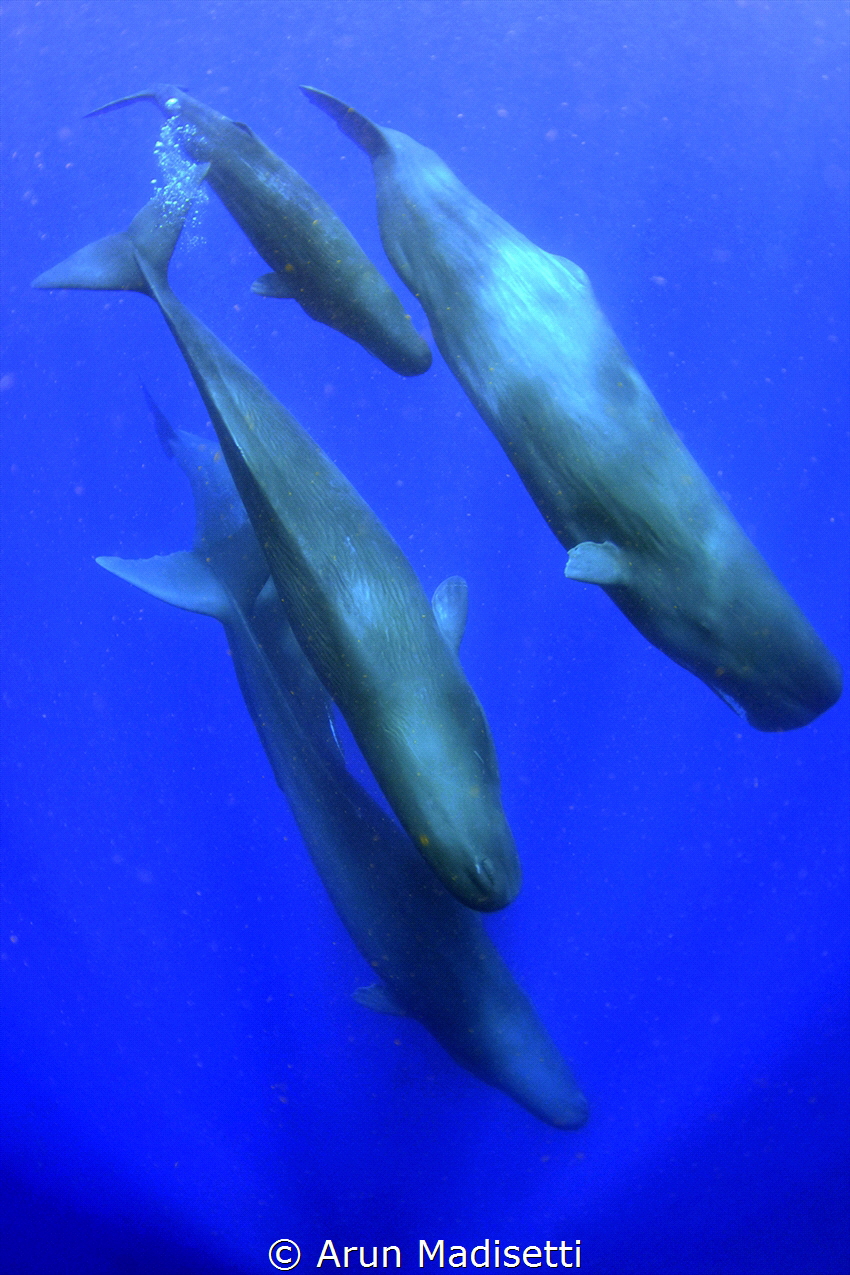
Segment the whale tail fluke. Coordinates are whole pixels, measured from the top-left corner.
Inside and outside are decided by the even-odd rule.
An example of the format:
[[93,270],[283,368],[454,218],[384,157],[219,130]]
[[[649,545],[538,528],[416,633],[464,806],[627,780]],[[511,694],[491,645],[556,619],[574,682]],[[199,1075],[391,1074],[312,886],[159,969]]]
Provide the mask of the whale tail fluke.
[[109,113],[136,102],[146,100],[152,100],[158,104],[158,92],[149,90],[112,101],[102,106],[85,113],[84,118],[89,118]]
[[164,200],[158,195],[142,208],[125,232],[109,236],[86,246],[34,280],[32,286],[45,289],[130,290],[152,296],[154,292],[153,284],[166,285],[169,263],[197,188],[209,169],[208,164],[196,168],[184,185],[179,200]]
[[132,243],[126,233],[109,236],[86,246],[35,279],[32,287],[46,289],[131,290],[149,294],[149,288],[135,256]]
[[334,119],[342,131],[354,141],[373,159],[389,150],[389,145],[381,129],[365,117],[338,99],[320,90],[301,85],[301,90],[308,99]]
[[147,90],[112,101],[102,106],[85,113],[84,118],[90,118],[112,112],[140,101],[153,101],[167,117],[173,113],[165,104],[174,95],[175,91],[186,92],[181,86],[158,84]]
[[174,554],[147,559],[132,560],[111,556],[96,557],[97,564],[119,577],[157,598],[183,609],[216,618],[225,623],[231,620],[234,606],[232,597],[206,561],[195,551],[180,551]]

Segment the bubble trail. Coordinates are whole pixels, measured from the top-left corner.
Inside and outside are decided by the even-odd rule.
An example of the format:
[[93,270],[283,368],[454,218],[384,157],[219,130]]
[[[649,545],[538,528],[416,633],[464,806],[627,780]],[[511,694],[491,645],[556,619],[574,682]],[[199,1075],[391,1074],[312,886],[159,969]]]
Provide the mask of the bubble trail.
[[207,186],[198,180],[199,165],[187,158],[183,148],[198,133],[193,125],[171,118],[165,122],[153,150],[162,176],[152,180],[154,197],[166,213],[177,214],[189,203],[189,211],[185,219],[182,241],[187,248],[196,248],[205,242],[200,230],[204,210],[209,198]]

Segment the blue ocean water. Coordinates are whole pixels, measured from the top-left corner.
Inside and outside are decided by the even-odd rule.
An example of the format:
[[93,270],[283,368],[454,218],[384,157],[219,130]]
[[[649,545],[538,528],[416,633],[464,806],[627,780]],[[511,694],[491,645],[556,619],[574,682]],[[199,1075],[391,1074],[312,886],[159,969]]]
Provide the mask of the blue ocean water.
[[840,1275],[848,1270],[847,701],[799,732],[760,735],[641,637],[597,588],[563,580],[564,552],[438,354],[429,373],[405,381],[291,303],[253,297],[248,286],[266,267],[213,196],[194,245],[177,249],[174,289],[311,431],[403,546],[428,592],[454,572],[471,586],[463,665],[489,716],[526,879],[521,897],[487,926],[573,1067],[592,1108],[583,1131],[556,1131],[458,1068],[416,1022],[373,1015],[349,995],[371,978],[323,892],[243,706],[220,625],[149,599],[95,566],[97,554],[143,557],[190,546],[194,514],[186,478],[164,455],[144,410],[140,377],[176,427],[209,433],[198,391],[155,307],[138,295],[32,292],[30,279],[87,242],[124,227],[150,194],[161,116],[148,104],[86,121],[83,112],[157,82],[173,82],[253,129],[321,192],[407,301],[380,247],[368,160],[297,92],[299,82],[323,88],[435,149],[474,192],[542,247],[576,261],[672,423],[827,644],[847,663],[847,6],[827,0],[41,0],[3,3],[4,541],[4,1267],[12,1274],[244,1275],[269,1270],[268,1246],[285,1235],[302,1247],[301,1269],[315,1269],[323,1246],[400,1246],[404,1269],[418,1268],[420,1245],[581,1243],[582,1269],[597,1275]]

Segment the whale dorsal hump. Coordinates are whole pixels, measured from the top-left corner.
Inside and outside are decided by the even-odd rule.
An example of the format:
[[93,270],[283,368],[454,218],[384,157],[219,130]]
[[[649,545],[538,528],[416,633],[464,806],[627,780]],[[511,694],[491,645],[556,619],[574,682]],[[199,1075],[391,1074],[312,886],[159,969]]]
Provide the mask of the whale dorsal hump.
[[400,1005],[386,986],[379,983],[356,989],[352,994],[353,998],[359,1003],[377,1012],[387,1014],[399,1016],[408,1016],[406,1010]]
[[442,582],[435,591],[432,598],[432,608],[438,628],[446,642],[455,654],[458,653],[466,626],[468,610],[468,587],[466,581],[458,576],[451,576]]
[[622,550],[610,541],[600,542],[585,541],[570,549],[564,575],[569,579],[605,586],[626,585],[629,581],[630,573],[627,559]]

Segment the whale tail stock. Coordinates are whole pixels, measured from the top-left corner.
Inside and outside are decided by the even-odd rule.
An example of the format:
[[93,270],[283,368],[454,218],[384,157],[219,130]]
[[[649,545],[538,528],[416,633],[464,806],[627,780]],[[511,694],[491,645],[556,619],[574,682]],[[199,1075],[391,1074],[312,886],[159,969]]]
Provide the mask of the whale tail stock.
[[158,439],[167,457],[172,460],[175,455],[174,447],[177,440],[177,434],[170,422],[161,410],[142,380],[139,383],[145,400],[149,418],[157,434]]
[[196,170],[185,187],[180,202],[165,201],[157,195],[137,214],[126,231],[91,243],[35,279],[31,286],[44,289],[122,290],[137,291],[152,297],[157,286],[167,286],[168,266],[197,187],[206,175],[209,165],[203,165]]
[[309,100],[333,118],[341,130],[354,141],[373,159],[389,150],[389,145],[381,129],[365,117],[338,99],[329,94],[311,87],[301,85],[300,89]]

